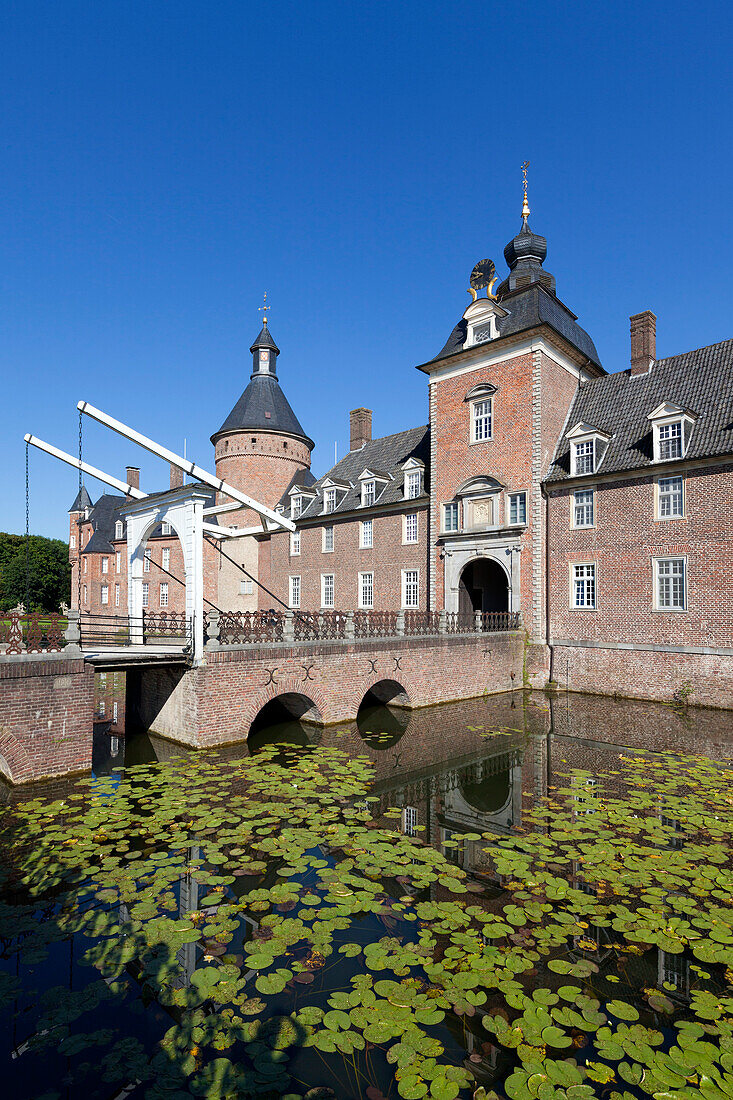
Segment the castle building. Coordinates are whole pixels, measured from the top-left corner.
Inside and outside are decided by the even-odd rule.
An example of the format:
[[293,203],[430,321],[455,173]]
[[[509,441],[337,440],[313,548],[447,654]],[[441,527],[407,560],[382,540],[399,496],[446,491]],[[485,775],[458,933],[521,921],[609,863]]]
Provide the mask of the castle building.
[[[550,645],[553,662],[581,665],[622,681],[634,654],[649,653],[648,663],[672,661],[694,673],[697,658],[731,661],[733,537],[733,339],[657,361],[655,318],[649,310],[631,318],[631,365],[607,374],[591,338],[557,292],[555,277],[546,269],[547,241],[530,228],[526,192],[520,228],[503,252],[509,272],[499,286],[492,261],[478,263],[471,278],[471,299],[436,356],[417,368],[427,376],[429,423],[373,439],[371,410],[352,411],[350,452],[316,480],[310,469],[313,444],[288,402],[277,376],[278,349],[266,322],[251,348],[253,363],[249,384],[212,439],[217,475],[296,522],[296,532],[274,530],[209,550],[206,601],[226,611],[289,608],[302,613],[335,609],[518,612],[533,641]],[[117,513],[126,498],[105,495],[93,505],[84,489],[72,505],[70,558],[76,574],[81,561],[82,611],[126,608],[124,525]],[[162,575],[182,565],[169,531],[155,529],[150,537],[150,607],[183,609],[183,589]],[[225,523],[246,528],[255,517],[232,506]],[[80,526],[83,545],[74,544]]]

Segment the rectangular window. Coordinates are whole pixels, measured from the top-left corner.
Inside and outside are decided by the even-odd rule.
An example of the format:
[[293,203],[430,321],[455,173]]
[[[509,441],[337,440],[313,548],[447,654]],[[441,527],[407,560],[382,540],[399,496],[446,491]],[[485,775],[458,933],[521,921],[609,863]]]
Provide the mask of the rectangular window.
[[509,494],[509,525],[526,525],[526,492],[515,493]]
[[115,607],[120,607],[120,585],[116,583],[115,588]]
[[472,406],[472,442],[478,442],[485,441],[491,439],[492,435],[492,399],[474,402]]
[[296,609],[300,608],[301,592],[301,576],[290,576],[289,581],[289,604],[290,608]]
[[376,488],[374,480],[364,481],[362,488],[362,506],[370,506],[374,504],[376,495]]
[[115,539],[122,539],[124,532],[124,525],[122,521],[117,521],[115,525]]
[[413,837],[417,834],[418,822],[418,812],[417,808],[411,806],[407,806],[402,809],[401,822],[401,830],[404,835]]
[[421,475],[419,471],[411,471],[406,474],[405,481],[405,499],[415,499],[420,496],[421,488]]
[[241,579],[240,582],[240,594],[245,595],[251,595],[253,592],[253,581],[250,579]]
[[146,609],[149,605],[149,583],[145,581],[142,585],[142,607]]
[[113,722],[116,723],[118,722],[118,702],[113,700]]
[[591,563],[584,564],[573,564],[572,569],[571,607],[578,609],[595,609],[596,603],[596,583],[595,564]]
[[668,478],[660,478],[658,482],[658,514],[660,519],[671,518],[683,518],[683,477],[670,477]]
[[682,557],[678,559],[656,559],[655,563],[656,571],[656,605],[658,610],[685,610],[686,604],[686,574],[685,561]]
[[360,544],[361,548],[373,548],[373,522],[371,519],[360,522]]
[[170,548],[163,548],[162,553],[162,567],[166,570],[170,570]]
[[85,574],[87,573],[88,563],[88,558],[84,556],[83,563],[83,573]]
[[144,572],[150,572],[151,563],[152,557],[152,548],[146,548],[144,552]]
[[107,681],[107,672],[103,672],[99,674],[100,686],[106,689]]
[[83,587],[83,602],[86,606],[88,602],[88,591],[86,583]]
[[373,572],[359,573],[359,607],[369,609],[373,607]]
[[291,518],[294,519],[299,518],[302,512],[302,497],[298,496],[292,497],[291,506]]
[[335,606],[334,601],[334,574],[326,574],[321,576],[321,604],[323,608],[332,608]]
[[115,557],[115,570],[118,575],[121,571],[121,552],[116,552]]
[[169,522],[163,521],[161,525],[161,534],[164,536],[169,536],[171,533],[171,526]]
[[102,605],[107,605],[109,602],[109,589],[108,585],[101,585],[101,601]]
[[446,532],[455,532],[459,530],[459,506],[458,502],[451,502],[443,505],[443,530]]
[[76,545],[76,536],[72,534],[71,536],[70,534],[70,539],[69,546],[70,544],[70,549],[75,549]]
[[161,582],[160,587],[160,607],[168,607],[168,582]]
[[103,698],[99,700],[99,705],[98,712],[100,717],[103,718],[106,716],[106,700]]
[[666,460],[680,458],[682,455],[682,425],[680,421],[669,424],[660,425],[658,430],[659,448],[659,459],[663,461]]
[[405,609],[411,609],[418,608],[419,604],[419,570],[402,570],[402,604]]
[[109,571],[109,558],[105,556],[101,558],[101,570],[102,574],[107,574]]
[[325,553],[331,553],[334,549],[334,526],[326,526],[323,528],[322,541],[322,551]]
[[593,490],[576,490],[573,495],[573,526],[576,528],[584,528],[593,527],[594,523],[594,494]]
[[595,441],[591,439],[574,444],[575,465],[574,472],[577,475],[589,474],[594,472],[595,460]]
[[404,517],[404,542],[408,544],[418,543],[418,514],[409,514]]
[[298,556],[301,552],[301,535],[300,531],[290,533],[290,556]]
[[334,511],[336,506],[336,488],[331,488],[324,491],[324,513],[330,513]]

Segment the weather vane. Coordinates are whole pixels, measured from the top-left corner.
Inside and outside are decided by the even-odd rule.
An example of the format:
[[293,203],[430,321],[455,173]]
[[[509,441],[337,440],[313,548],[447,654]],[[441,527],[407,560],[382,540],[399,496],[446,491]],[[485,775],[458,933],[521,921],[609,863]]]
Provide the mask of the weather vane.
[[267,304],[267,291],[264,294],[264,303],[262,307],[258,307],[258,311],[263,312],[263,324],[267,326],[267,310],[271,309],[271,306]]
[[527,180],[527,171],[530,165],[530,161],[526,161],[520,166],[523,173],[523,200],[522,217],[525,218],[529,216],[530,212],[527,195],[527,189],[528,185]]

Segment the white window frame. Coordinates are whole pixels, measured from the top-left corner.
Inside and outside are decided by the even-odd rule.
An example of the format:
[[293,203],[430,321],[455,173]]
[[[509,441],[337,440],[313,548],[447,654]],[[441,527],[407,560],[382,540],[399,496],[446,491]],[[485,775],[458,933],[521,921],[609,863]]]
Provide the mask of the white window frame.
[[[572,494],[571,507],[571,525],[573,529],[593,529],[595,526],[595,487],[584,487],[583,488],[574,490]],[[579,515],[587,516],[588,507],[590,510],[590,522],[578,522]],[[577,498],[581,495],[587,495],[590,494],[590,505],[587,501],[579,503]]]
[[161,525],[161,534],[164,536],[170,536],[172,532],[171,524],[167,521],[163,521]]
[[[374,535],[373,520],[371,519],[360,521],[359,542],[360,549],[372,549],[374,545]],[[369,538],[367,539],[365,534],[368,529],[369,533]]]
[[289,607],[292,609],[299,609],[301,605],[301,575],[291,575],[289,578]]
[[245,578],[240,580],[240,595],[253,595],[253,580],[251,579]]
[[160,582],[159,603],[160,607],[168,607],[169,599],[169,589],[168,582]]
[[166,547],[162,549],[162,567],[167,570],[170,570],[170,547]]
[[[460,531],[460,505],[458,501],[450,501],[442,504],[442,528],[445,533],[453,533]],[[448,519],[449,510],[455,510],[455,525],[448,525]]]
[[[330,610],[335,608],[335,575],[332,573],[321,575],[321,608]],[[327,598],[330,594],[330,602],[327,602]]]
[[372,609],[374,605],[374,575],[372,571],[358,573],[358,606],[362,609]]
[[114,595],[115,601],[115,607],[120,607],[120,585],[116,583],[114,587],[115,589]]
[[[685,518],[685,490],[684,479],[681,474],[657,478],[655,484],[655,519],[664,522],[672,520]],[[663,505],[666,501],[671,502],[679,498],[679,511],[675,511],[668,514],[663,514]],[[663,490],[663,485],[672,482],[679,482],[679,490]]]
[[301,516],[303,509],[303,497],[298,495],[291,497],[291,519],[294,520]]
[[404,485],[404,499],[409,500],[417,499],[421,495],[422,487],[422,471],[418,470],[409,470],[405,472]]
[[[654,425],[655,449],[655,462],[673,461],[684,457],[684,428],[682,418],[678,418]],[[667,453],[672,450],[678,451],[678,453]]]
[[103,556],[101,559],[101,574],[109,574],[109,560],[108,556]]
[[142,591],[141,595],[142,599],[142,608],[149,608],[149,582],[143,582],[142,587]]
[[[516,491],[507,494],[506,517],[507,526],[527,526],[527,495],[526,491]],[[516,519],[512,520],[512,512],[513,508],[516,512]],[[520,518],[520,503],[524,518]]]
[[300,556],[301,552],[301,531],[290,532],[290,545],[289,550],[290,556]]
[[113,703],[113,722],[116,723],[118,722],[118,701],[114,700]]
[[122,539],[124,536],[124,524],[122,521],[118,520],[115,525],[115,539]]
[[88,589],[86,584],[84,584],[83,587],[83,601],[84,605],[88,605]]
[[101,604],[105,606],[109,604],[109,586],[105,584],[101,586]]
[[83,559],[83,573],[86,574],[88,570],[88,558],[85,556]]
[[98,712],[100,718],[106,718],[106,700],[103,698],[99,699]]
[[[419,513],[408,513],[403,516],[403,545],[415,545],[419,543]],[[410,537],[412,533],[410,529],[414,526],[414,537]]]
[[144,573],[149,573],[151,568],[152,556],[152,548],[146,547],[144,551],[144,562],[143,569]]
[[121,574],[121,561],[122,557],[121,552],[116,552],[115,557],[115,570],[116,574]]
[[[688,609],[688,569],[686,556],[665,555],[653,558],[653,572],[654,594],[653,608],[655,612],[668,613],[685,613]],[[660,566],[665,566],[674,563],[682,563],[682,605],[664,605],[660,599],[660,581],[665,574],[660,572]],[[680,574],[669,574],[670,580],[674,580]]]
[[335,544],[335,532],[334,525],[325,525],[322,529],[322,553],[333,553]]
[[471,444],[485,443],[493,439],[494,416],[493,411],[493,396],[483,396],[470,402],[471,418],[470,440]]
[[69,545],[70,549],[75,549],[76,547],[76,536],[73,534],[70,535]]
[[[419,586],[419,569],[403,569],[401,572],[401,604],[403,609],[414,610],[419,608],[420,589]],[[413,596],[414,589],[414,600],[408,601],[408,596]],[[414,577],[414,580],[407,580]]]
[[[569,562],[569,579],[570,583],[569,594],[570,609],[580,611],[596,611],[598,603],[597,578],[597,563],[593,561]],[[583,586],[583,592],[587,598],[589,580],[592,585],[592,602],[578,602],[579,590],[577,586],[580,582]],[[591,574],[578,575],[576,571],[581,569],[586,570],[592,570]]]
[[331,487],[324,489],[323,497],[324,501],[323,514],[331,514],[336,511],[337,499],[337,491],[335,487]]
[[361,503],[362,507],[370,507],[374,505],[377,498],[376,479],[374,478],[363,481],[361,492]]
[[[572,459],[571,471],[573,476],[586,476],[596,472],[596,439],[592,437],[573,441],[571,449]],[[590,461],[588,465],[588,458]]]

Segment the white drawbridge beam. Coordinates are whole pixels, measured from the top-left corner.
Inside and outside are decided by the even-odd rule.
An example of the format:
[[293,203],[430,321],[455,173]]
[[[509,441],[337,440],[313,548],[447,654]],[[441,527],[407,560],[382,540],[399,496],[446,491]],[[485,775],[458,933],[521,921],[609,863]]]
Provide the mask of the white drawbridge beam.
[[241,505],[237,502],[232,503],[222,504],[210,507],[204,509],[204,516],[218,515],[227,512],[241,510]]
[[267,530],[266,520],[270,520],[278,527],[282,527],[290,531],[296,531],[295,524],[289,519],[280,515],[194,463],[171,451],[84,401],[80,401],[76,407],[83,413],[180,469],[201,482],[215,489],[258,514],[262,521],[262,532]]
[[79,459],[28,433],[24,437],[25,442],[68,464],[78,470],[80,468],[85,473],[104,483],[121,491],[126,495],[134,499],[144,499],[148,494],[85,462],[80,462]]

